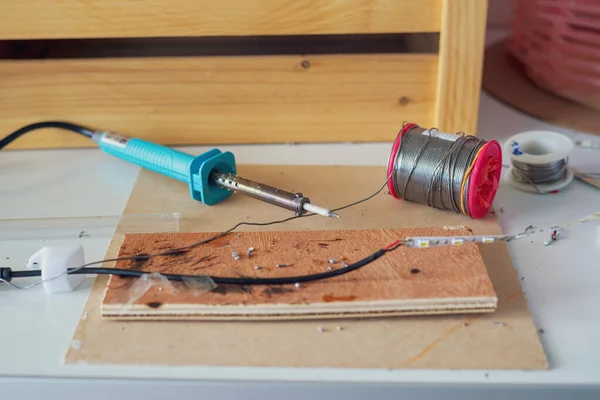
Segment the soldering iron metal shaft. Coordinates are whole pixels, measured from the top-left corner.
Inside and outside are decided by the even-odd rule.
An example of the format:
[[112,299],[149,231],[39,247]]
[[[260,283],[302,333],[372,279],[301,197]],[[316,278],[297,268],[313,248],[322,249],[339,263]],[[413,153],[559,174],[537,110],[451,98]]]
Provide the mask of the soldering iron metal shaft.
[[213,172],[211,176],[214,182],[219,186],[238,193],[293,211],[298,215],[302,215],[309,212],[329,217],[339,218],[339,215],[327,209],[311,204],[309,198],[305,197],[300,193],[292,193],[267,185],[252,181],[234,174],[219,172]]

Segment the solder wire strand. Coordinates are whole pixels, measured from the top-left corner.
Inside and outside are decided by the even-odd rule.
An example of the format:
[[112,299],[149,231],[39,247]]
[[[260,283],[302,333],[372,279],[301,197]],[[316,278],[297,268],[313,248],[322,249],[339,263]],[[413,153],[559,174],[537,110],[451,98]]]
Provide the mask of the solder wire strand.
[[468,204],[468,191],[463,189],[470,183],[470,176],[465,176],[473,163],[479,151],[486,142],[471,136],[460,136],[454,141],[442,139],[429,134],[423,134],[424,129],[414,126],[403,137],[398,150],[394,164],[392,181],[395,192],[404,199],[433,207],[470,215],[468,208],[462,209],[460,204]]
[[554,162],[543,164],[530,164],[513,160],[512,161],[513,168],[511,173],[516,181],[532,185],[537,192],[543,193],[537,185],[550,184],[566,179],[567,171],[568,159],[562,159]]
[[[443,162],[441,159],[434,171],[427,171],[431,178],[429,185],[425,191],[426,195],[426,200],[414,198],[407,194],[407,190],[411,182],[411,178],[419,173],[417,166],[426,152],[431,141],[431,136],[426,136],[421,133],[422,139],[420,145],[412,134],[420,134],[415,132],[416,127],[413,127],[405,136],[402,141],[399,150],[397,160],[402,160],[406,157],[407,163],[397,162],[395,170],[401,172],[405,172],[398,166],[405,166],[406,175],[404,179],[400,178],[396,179],[396,189],[400,181],[403,181],[402,190],[400,196],[408,200],[415,201],[431,206],[435,203],[432,196],[433,192],[433,187],[438,181],[438,172],[442,172]],[[426,161],[429,157],[425,157]],[[425,192],[421,190],[421,193]],[[446,208],[444,204],[443,208]]]

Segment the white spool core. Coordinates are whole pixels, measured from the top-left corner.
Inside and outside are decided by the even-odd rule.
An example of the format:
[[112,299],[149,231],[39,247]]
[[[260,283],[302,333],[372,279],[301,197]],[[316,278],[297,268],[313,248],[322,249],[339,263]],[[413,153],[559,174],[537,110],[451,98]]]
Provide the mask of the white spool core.
[[508,176],[508,181],[511,186],[523,191],[538,193],[538,190],[545,193],[555,191],[567,186],[574,179],[574,173],[572,169],[567,166],[566,176],[564,180],[559,181],[548,184],[536,184],[535,187],[528,183],[520,182],[515,179],[512,172],[512,161],[536,165],[547,164],[559,161],[568,158],[574,146],[572,140],[566,136],[555,132],[547,131],[528,131],[513,136],[509,138],[504,147],[505,154],[508,155],[511,161],[511,170]]

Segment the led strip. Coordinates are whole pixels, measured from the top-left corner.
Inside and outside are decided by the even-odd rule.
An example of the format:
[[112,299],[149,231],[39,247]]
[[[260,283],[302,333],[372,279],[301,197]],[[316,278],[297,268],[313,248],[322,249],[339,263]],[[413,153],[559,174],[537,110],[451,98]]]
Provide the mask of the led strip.
[[507,242],[520,239],[539,233],[548,232],[551,236],[552,241],[556,240],[560,229],[583,223],[600,218],[600,211],[585,217],[560,225],[553,226],[543,229],[528,229],[521,233],[510,235],[490,235],[468,236],[420,236],[408,237],[404,239],[404,246],[411,248],[425,248],[449,246],[458,246],[466,244],[478,243],[487,244],[493,243],[499,241]]

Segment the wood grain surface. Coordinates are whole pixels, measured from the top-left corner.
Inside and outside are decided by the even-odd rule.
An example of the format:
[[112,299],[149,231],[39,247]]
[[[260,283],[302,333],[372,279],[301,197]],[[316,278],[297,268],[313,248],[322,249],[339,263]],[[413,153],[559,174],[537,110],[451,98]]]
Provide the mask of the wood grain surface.
[[[101,315],[101,302],[107,287],[107,276],[98,276],[73,337],[74,343],[66,349],[65,362],[69,364],[103,365],[108,364],[136,368],[141,365],[262,367],[414,369],[547,369],[546,357],[520,285],[520,278],[512,265],[506,243],[480,245],[480,251],[498,298],[497,310],[492,313],[403,317],[288,321],[134,321],[108,320]],[[214,206],[205,206],[191,199],[187,185],[148,171],[142,171],[124,210],[125,214],[181,212],[180,228],[181,232],[205,232],[224,231],[240,221],[261,222],[290,217],[290,212],[241,196],[235,196]],[[269,227],[243,226],[239,232],[310,231],[353,229],[389,229],[470,226],[476,235],[502,234],[497,217],[492,214],[481,220],[472,220],[462,215],[400,201],[382,193],[367,202],[340,212],[342,218],[302,218]],[[304,192],[316,204],[332,208],[346,204],[375,192],[385,182],[385,167],[265,166],[239,165],[239,173],[252,179],[289,190]],[[110,245],[106,257],[113,257],[118,254],[123,238],[117,234]],[[243,379],[247,370],[242,368],[236,377]],[[540,245],[532,245],[532,251],[542,251]],[[326,332],[320,332],[317,326],[322,326]],[[224,377],[224,372],[214,376]]]
[[[265,56],[63,60],[27,61],[0,61],[0,130],[10,132],[30,123],[43,120],[67,120],[100,129],[110,130],[158,143],[174,145],[193,144],[365,141],[383,141],[392,139],[405,119],[427,126],[431,126],[437,67],[437,54],[375,54],[368,55]],[[57,130],[48,129],[26,135],[7,148],[32,148],[96,146],[92,141]]]
[[[154,285],[141,292],[135,291],[137,279],[112,276],[103,301],[102,312],[106,317],[172,318],[182,316],[203,319],[253,319],[257,317],[284,319],[303,317],[326,318],[345,318],[349,316],[373,316],[405,314],[458,313],[495,310],[497,298],[476,244],[444,248],[418,249],[400,248],[351,273],[323,280],[301,284],[253,286],[219,285],[211,291],[197,290],[181,282]],[[189,275],[276,278],[324,273],[328,271],[328,265],[337,270],[367,257],[388,243],[411,236],[470,235],[467,229],[440,229],[406,229],[275,232],[247,232],[228,235],[181,255],[151,258],[144,261],[120,261],[115,265],[120,268]],[[126,234],[119,255],[124,257],[141,254],[151,254],[171,248],[185,247],[209,237],[214,233]],[[232,257],[233,252],[238,254],[238,261]],[[248,248],[255,249],[247,256]]]
[[217,2],[210,0],[174,0],[166,2],[161,0],[112,0],[92,1],[70,0],[5,0],[0,2],[0,15],[4,18],[0,28],[0,39],[131,37],[199,36],[273,35],[288,34],[322,34],[411,32],[439,32],[440,22],[440,0],[302,0],[222,0]]
[[442,28],[440,36],[439,66],[438,70],[436,102],[434,114],[434,126],[445,132],[465,132],[471,134],[476,134],[483,63],[483,58],[487,12],[487,0],[442,0]]

